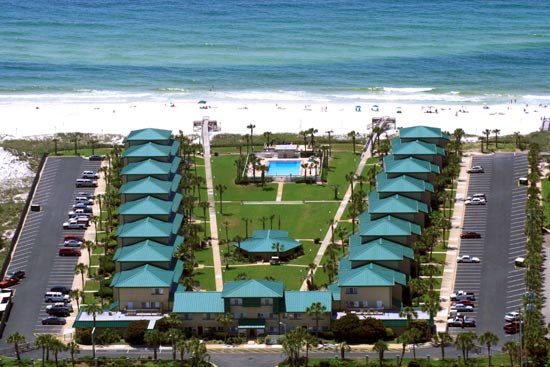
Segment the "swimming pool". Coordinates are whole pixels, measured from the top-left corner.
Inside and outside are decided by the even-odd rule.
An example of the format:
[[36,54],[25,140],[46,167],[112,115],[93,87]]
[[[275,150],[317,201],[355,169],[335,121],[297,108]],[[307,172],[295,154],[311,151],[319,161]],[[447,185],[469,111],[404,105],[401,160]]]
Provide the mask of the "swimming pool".
[[268,162],[268,168],[267,175],[270,176],[291,176],[289,175],[300,176],[301,161],[293,160],[288,161],[272,161]]

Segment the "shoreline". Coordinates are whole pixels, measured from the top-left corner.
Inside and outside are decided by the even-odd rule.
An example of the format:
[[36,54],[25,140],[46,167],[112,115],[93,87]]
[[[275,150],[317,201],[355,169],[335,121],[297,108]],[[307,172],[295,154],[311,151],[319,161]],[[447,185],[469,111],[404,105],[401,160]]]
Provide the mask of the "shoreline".
[[171,130],[175,133],[182,131],[187,134],[193,134],[193,121],[207,117],[218,122],[222,133],[246,134],[251,132],[245,127],[254,123],[254,135],[268,131],[275,133],[295,133],[312,128],[317,129],[320,136],[331,130],[334,135],[344,135],[353,130],[365,135],[372,119],[387,116],[395,118],[397,127],[420,125],[434,126],[450,132],[461,127],[467,134],[482,136],[485,129],[500,130],[500,135],[508,135],[517,132],[524,134],[540,130],[542,117],[550,117],[550,108],[543,104],[533,105],[514,103],[489,105],[472,103],[461,105],[446,103],[435,104],[390,102],[376,103],[377,112],[373,102],[359,105],[354,103],[314,102],[309,103],[302,100],[267,101],[251,103],[247,101],[207,101],[203,104],[188,101],[158,102],[137,102],[117,101],[110,103],[98,103],[87,101],[78,103],[29,101],[16,101],[10,103],[0,103],[0,115],[5,123],[0,131],[3,136],[13,138],[28,138],[74,132],[98,134],[118,134],[125,135],[132,130],[149,127],[155,127]]

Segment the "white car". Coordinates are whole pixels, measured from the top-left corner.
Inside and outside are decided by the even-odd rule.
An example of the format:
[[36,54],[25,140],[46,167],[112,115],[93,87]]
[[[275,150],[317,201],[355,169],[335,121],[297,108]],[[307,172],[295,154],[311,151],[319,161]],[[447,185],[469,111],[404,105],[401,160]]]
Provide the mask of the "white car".
[[459,303],[451,305],[451,310],[455,310],[461,312],[472,312],[474,311],[474,307],[470,305],[466,305]]
[[91,171],[83,171],[81,175],[82,178],[89,179],[97,179],[99,178],[99,174],[97,172]]
[[513,311],[515,312],[509,312],[505,314],[504,319],[505,321],[509,322],[518,321],[520,320],[520,316],[519,312]]
[[475,198],[469,198],[465,201],[465,205],[486,205],[486,203],[487,203],[485,199],[477,197],[473,197]]
[[480,259],[477,257],[472,256],[468,255],[462,255],[457,258],[457,262],[460,263],[480,263]]

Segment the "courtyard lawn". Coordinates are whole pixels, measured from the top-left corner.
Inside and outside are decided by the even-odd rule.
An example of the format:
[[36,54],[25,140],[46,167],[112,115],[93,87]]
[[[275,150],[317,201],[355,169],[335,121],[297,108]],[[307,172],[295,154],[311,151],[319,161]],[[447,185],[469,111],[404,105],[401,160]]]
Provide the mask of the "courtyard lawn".
[[543,206],[544,218],[545,218],[544,223],[544,227],[548,228],[549,226],[550,228],[550,201],[548,201],[550,194],[550,180],[546,179],[545,179],[541,181],[542,185],[542,196],[543,200],[542,202]]
[[223,267],[223,278],[224,282],[232,281],[237,278],[238,274],[242,273],[246,274],[249,279],[264,279],[267,277],[271,277],[277,281],[281,281],[285,283],[285,288],[291,290],[299,290],[300,287],[308,271],[307,267],[289,266],[282,265],[278,266],[264,265],[254,265],[250,266],[230,266],[228,271]]
[[204,248],[206,249],[196,250],[194,254],[196,259],[199,264],[207,266],[212,266],[214,265],[213,260],[213,256],[212,249],[210,248]]
[[316,271],[314,277],[314,284],[318,287],[325,285],[329,285],[328,280],[329,282],[328,277],[324,270],[322,266],[319,266]]
[[319,249],[320,245],[321,244],[314,244],[313,241],[300,241],[303,245],[304,253],[304,255],[290,261],[289,260],[289,264],[302,265],[308,265],[313,262],[314,259]]
[[219,192],[214,188],[219,184],[225,185],[228,189],[222,194],[222,199],[230,201],[235,200],[239,201],[243,200],[254,201],[275,201],[277,193],[277,184],[269,183],[263,186],[253,184],[245,185],[235,185],[236,171],[236,167],[234,163],[239,157],[236,155],[227,155],[212,158],[212,170],[214,189],[214,193],[216,201],[216,206],[219,206]]
[[236,236],[246,237],[245,231],[246,230],[244,217],[249,219],[248,232],[249,237],[254,230],[259,230],[264,229],[262,222],[262,217],[265,221],[265,229],[279,229],[279,220],[280,222],[280,229],[288,231],[289,237],[293,238],[308,239],[323,238],[328,230],[327,220],[333,217],[338,205],[336,202],[306,202],[308,203],[286,204],[253,204],[227,203],[223,206],[224,210],[223,214],[219,214],[217,219],[219,232],[217,237],[221,240],[226,239],[226,227],[227,229],[227,236],[230,240]]
[[193,276],[193,280],[199,283],[201,291],[216,291],[214,268],[211,268],[201,268],[195,269],[195,275]]

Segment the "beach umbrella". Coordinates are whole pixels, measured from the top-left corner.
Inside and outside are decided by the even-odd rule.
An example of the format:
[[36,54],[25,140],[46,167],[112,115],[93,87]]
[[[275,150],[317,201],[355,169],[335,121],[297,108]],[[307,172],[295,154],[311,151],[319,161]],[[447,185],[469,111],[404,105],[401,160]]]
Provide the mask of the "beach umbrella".
[[199,102],[198,100],[198,104],[204,104],[208,103],[204,100],[200,100]]

